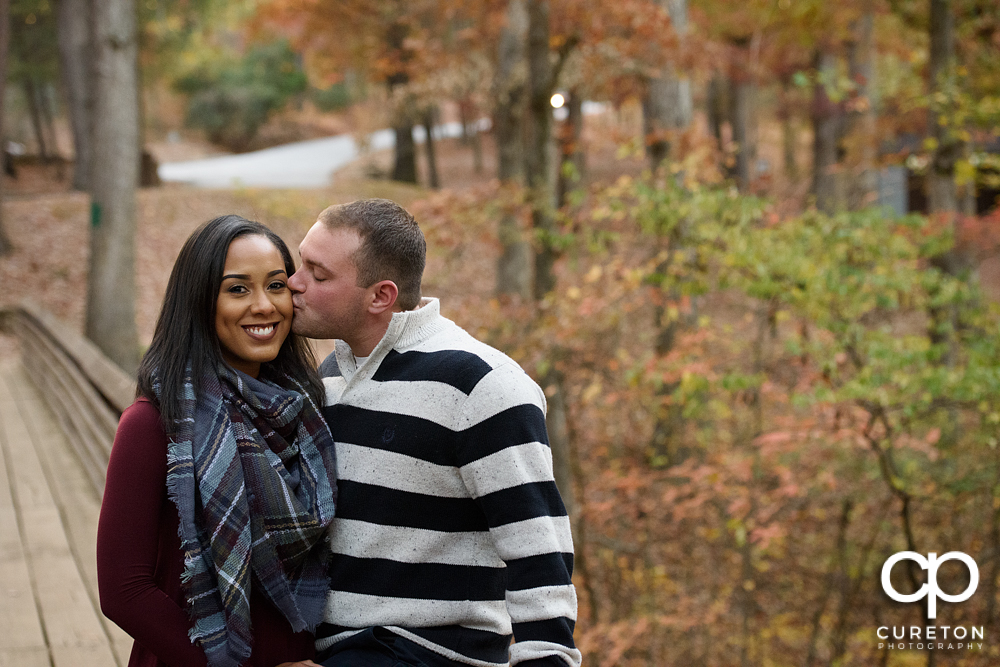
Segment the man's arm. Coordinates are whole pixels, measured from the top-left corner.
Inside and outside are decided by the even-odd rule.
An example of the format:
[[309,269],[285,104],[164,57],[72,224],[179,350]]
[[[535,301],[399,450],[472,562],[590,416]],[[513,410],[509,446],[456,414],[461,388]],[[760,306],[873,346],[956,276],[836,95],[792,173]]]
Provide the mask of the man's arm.
[[463,407],[464,426],[460,434],[460,471],[467,487],[486,516],[497,552],[507,565],[506,605],[511,618],[516,642],[510,649],[511,665],[579,666],[582,657],[572,641],[577,609],[575,589],[572,584],[573,550],[570,522],[553,478],[551,453],[545,428],[544,393],[516,364],[511,363],[494,369],[478,383]]

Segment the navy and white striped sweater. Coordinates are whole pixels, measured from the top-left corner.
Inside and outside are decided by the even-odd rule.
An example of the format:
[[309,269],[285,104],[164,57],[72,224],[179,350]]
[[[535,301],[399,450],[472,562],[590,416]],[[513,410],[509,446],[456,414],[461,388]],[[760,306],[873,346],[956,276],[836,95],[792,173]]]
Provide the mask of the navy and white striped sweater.
[[325,620],[317,630],[317,650],[322,650],[364,628],[380,626],[453,660],[483,667],[523,663],[577,666],[582,659],[571,638],[576,618],[576,595],[571,580],[573,551],[569,520],[554,482],[544,419],[545,395],[512,359],[477,340],[440,314],[437,299],[425,299],[420,309],[394,314],[385,336],[359,369],[349,347],[339,340],[335,354],[342,376],[326,377],[327,405],[323,410],[336,442],[338,463],[338,507],[331,533],[332,554],[331,585]]

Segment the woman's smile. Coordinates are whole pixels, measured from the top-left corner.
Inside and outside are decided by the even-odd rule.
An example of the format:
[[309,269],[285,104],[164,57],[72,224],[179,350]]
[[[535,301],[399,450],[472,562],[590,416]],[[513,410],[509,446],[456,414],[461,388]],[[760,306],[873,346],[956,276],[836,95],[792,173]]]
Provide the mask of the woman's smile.
[[244,330],[252,337],[259,340],[268,340],[273,337],[276,329],[277,323],[271,323],[264,325],[243,325]]

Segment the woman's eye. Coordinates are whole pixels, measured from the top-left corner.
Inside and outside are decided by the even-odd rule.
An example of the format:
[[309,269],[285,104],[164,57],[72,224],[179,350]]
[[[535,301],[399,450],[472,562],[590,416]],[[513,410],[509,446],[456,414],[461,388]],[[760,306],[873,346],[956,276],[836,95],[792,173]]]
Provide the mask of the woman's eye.
[[232,294],[243,294],[248,292],[247,288],[243,285],[235,285],[231,285],[226,291]]
[[280,290],[286,288],[286,283],[283,281],[274,281],[269,285],[269,289],[274,290]]

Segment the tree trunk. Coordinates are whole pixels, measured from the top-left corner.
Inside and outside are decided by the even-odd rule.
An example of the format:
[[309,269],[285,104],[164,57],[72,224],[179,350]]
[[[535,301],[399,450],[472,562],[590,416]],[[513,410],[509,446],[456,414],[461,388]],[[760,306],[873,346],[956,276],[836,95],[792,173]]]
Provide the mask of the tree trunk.
[[139,174],[139,116],[137,86],[137,27],[134,3],[129,0],[102,0],[94,5],[95,94],[94,116],[90,262],[86,319],[86,334],[106,355],[131,374],[138,365],[139,352],[134,309],[135,287],[134,264],[135,256],[136,196]]
[[[10,0],[0,0],[0,138],[4,137],[4,116],[3,112],[7,77],[8,61],[10,38]],[[0,256],[8,254],[14,247],[5,231],[5,220],[2,214],[3,193],[2,182],[2,175],[0,175]]]
[[[665,383],[655,392],[659,403],[656,410],[656,421],[650,445],[650,464],[654,469],[678,465],[686,460],[693,452],[682,444],[684,424],[683,406],[666,399],[679,387],[679,381]],[[681,314],[671,316],[671,307],[677,307],[682,299],[677,285],[661,286],[660,302],[654,309],[657,332],[654,349],[657,357],[664,357],[672,351],[683,323]],[[689,251],[685,246],[686,229],[689,223],[682,219],[674,228],[667,241],[666,249],[667,257],[657,265],[656,273],[669,276],[674,267],[686,264]]]
[[[553,66],[549,44],[549,5],[547,0],[528,0],[527,8],[528,20],[527,60],[528,66],[528,121],[525,135],[525,169],[533,228],[536,234],[534,291],[534,299],[541,300],[555,288],[554,264],[558,255],[551,236],[555,233],[554,174],[552,168],[552,114],[551,99],[558,73],[568,51],[561,51],[559,65]],[[543,390],[550,401],[546,420],[557,484],[562,484],[561,491],[566,494],[565,500],[569,506],[573,506],[572,481],[569,456],[570,446],[565,397],[559,372],[554,369],[541,380]],[[549,354],[555,363],[564,353],[557,345]]]
[[461,100],[458,105],[461,127],[461,143],[472,149],[474,164],[474,174],[482,174],[483,168],[481,132],[479,131],[478,116],[478,107],[467,97]]
[[563,380],[557,371],[552,371],[540,382],[546,388],[547,404],[546,424],[552,453],[554,478],[568,514],[572,517],[577,515],[575,494],[573,485],[574,481],[568,422],[567,405]]
[[30,120],[35,136],[41,162],[47,164],[50,158],[42,118],[38,87],[33,78],[29,75],[23,81],[23,88],[28,107]]
[[795,118],[789,107],[788,101],[791,85],[790,80],[783,80],[781,98],[779,104],[778,115],[782,131],[783,170],[790,183],[798,178],[798,168],[796,158],[797,136]]
[[[679,76],[676,67],[669,63],[661,76],[650,80],[644,104],[644,121],[647,133],[646,148],[651,168],[655,170],[669,155],[669,134],[686,129],[691,124],[692,110],[690,82]],[[666,398],[676,390],[677,383],[666,383],[656,393],[661,402],[657,409],[656,422],[651,443],[651,465],[656,468],[679,464],[691,453],[680,445],[684,424],[682,406],[666,402]],[[668,303],[662,303],[655,308],[657,332],[655,348],[657,355],[664,356],[672,350],[682,324],[679,318],[671,317]],[[659,265],[658,271],[667,276],[671,263],[685,263],[688,251],[685,244],[687,222],[682,220],[674,229],[668,241],[669,258]],[[682,43],[687,32],[687,0],[658,0],[668,9],[673,27]],[[681,296],[676,286],[669,286],[660,296],[672,305],[678,304]]]
[[[646,152],[651,168],[655,170],[669,155],[671,134],[676,131],[685,129],[690,125],[692,116],[692,101],[690,83],[688,79],[681,77],[676,67],[671,63],[665,63],[660,74],[649,78],[643,104],[643,112]],[[668,10],[673,29],[682,43],[687,32],[687,0],[658,0],[659,4]]]
[[435,142],[433,134],[433,130],[435,122],[435,109],[431,107],[425,111],[423,118],[423,124],[425,131],[425,152],[427,165],[429,186],[433,189],[440,189],[440,180],[437,166],[435,150]]
[[[397,103],[393,125],[395,131],[394,164],[392,174],[393,180],[417,184],[416,151],[413,137],[415,101],[412,95],[406,93]],[[396,53],[399,59],[404,62],[410,57],[404,45],[408,30],[407,26],[401,23],[392,23],[387,30],[387,41],[389,50]],[[391,94],[400,87],[409,83],[409,75],[404,71],[399,71],[388,76],[388,85]]]
[[417,184],[416,155],[416,149],[413,137],[413,124],[400,119],[394,127],[395,135],[394,162],[392,174],[392,179],[398,181]]
[[[955,166],[963,151],[961,143],[947,127],[938,122],[938,117],[944,110],[932,106],[929,112],[928,124],[931,136],[936,140],[937,146],[932,157],[928,180],[928,202],[930,212],[952,214],[958,211],[958,204],[955,180]],[[954,19],[951,0],[930,0],[930,37],[929,90],[932,96],[941,89],[943,83],[953,75],[955,49],[954,40]]]
[[824,578],[824,586],[820,598],[820,602],[815,611],[812,620],[809,647],[804,667],[813,667],[817,661],[818,645],[822,627],[821,623],[828,601],[839,591],[841,599],[841,608],[845,607],[845,594],[848,565],[847,560],[847,533],[853,508],[853,502],[849,497],[843,503],[833,560]]
[[836,166],[838,162],[838,149],[840,133],[840,110],[827,94],[824,81],[831,81],[836,75],[837,57],[830,49],[824,48],[816,53],[815,68],[819,79],[814,86],[813,110],[814,147],[813,193],[816,198],[816,205],[819,210],[828,213],[833,213],[838,207]]
[[92,16],[91,0],[59,0],[56,7],[57,33],[60,68],[73,137],[74,165],[73,188],[84,191],[89,190],[89,173],[91,161],[91,143],[93,115],[93,56],[91,20]]
[[748,64],[749,38],[734,40],[737,56],[732,68],[730,78],[730,116],[733,140],[736,145],[735,176],[739,189],[745,191],[752,180],[752,168],[756,151],[753,135],[753,125],[755,86]]
[[706,115],[710,133],[715,139],[717,147],[720,151],[724,148],[723,144],[722,127],[725,121],[727,107],[726,78],[716,71],[710,80],[706,96]]
[[549,0],[528,0],[529,28],[528,34],[529,112],[526,140],[525,168],[529,200],[531,204],[532,226],[536,233],[534,297],[539,300],[555,288],[554,266],[557,256],[552,237],[555,232],[555,206],[550,143],[552,138],[552,111],[550,98],[554,87],[553,67],[550,59],[549,36]]
[[877,174],[875,167],[877,156],[877,145],[876,89],[874,83],[874,11],[870,6],[853,26],[854,37],[849,52],[851,77],[857,86],[857,98],[860,103],[848,116],[849,131],[854,134],[854,143],[858,148],[854,166],[856,175],[851,186],[850,207],[863,208],[873,204],[877,199]]
[[582,178],[584,170],[584,154],[581,143],[583,126],[582,97],[575,88],[567,94],[566,106],[568,114],[559,131],[559,153],[560,165],[557,184],[557,205],[561,207],[566,204],[568,194]]
[[471,138],[469,112],[470,103],[467,97],[458,100],[457,107],[459,115],[459,122],[461,127],[460,142],[463,146],[469,146],[471,142]]
[[54,159],[56,163],[56,179],[61,182],[65,177],[64,165],[60,156],[55,127],[53,106],[55,89],[49,84],[44,82],[37,88],[39,110],[43,129],[46,135],[50,153],[50,161]]
[[[932,100],[928,116],[929,131],[937,144],[932,156],[927,181],[929,214],[946,217],[953,230],[957,223],[958,201],[955,179],[955,167],[965,148],[953,129],[938,122],[939,115],[950,120],[952,115],[952,102],[943,107],[933,102],[935,95],[954,75],[954,19],[951,0],[930,0],[930,34],[929,91]],[[953,302],[942,306],[931,306],[928,310],[930,317],[930,339],[932,343],[946,345],[940,361],[947,367],[953,366],[958,356],[958,343],[956,333],[959,327],[958,306]],[[972,261],[967,252],[957,247],[953,247],[929,259],[931,264],[951,276],[957,276],[970,268]],[[948,410],[949,429],[953,434],[958,426],[958,411],[953,407]]]
[[[497,65],[493,86],[494,108],[493,129],[497,147],[498,167],[497,175],[502,185],[512,188],[523,178],[524,155],[522,138],[525,112],[526,56],[526,44],[528,28],[528,14],[523,0],[509,0],[506,16],[506,24],[500,34]],[[531,247],[521,231],[516,214],[506,210],[500,219],[498,233],[502,248],[498,264],[496,292],[500,294],[514,294],[529,299],[533,280]]]
[[484,169],[482,143],[482,134],[479,130],[478,124],[474,124],[470,138],[473,155],[473,170],[476,175],[481,175]]
[[654,171],[666,160],[670,153],[669,128],[671,82],[667,74],[656,77],[652,77],[648,80],[642,106],[643,114],[643,126],[645,151],[651,167]]
[[[744,540],[742,545],[737,546],[741,564],[741,585],[735,588],[735,603],[741,616],[740,645],[740,667],[749,667],[754,656],[751,650],[751,644],[755,635],[753,625],[753,619],[759,616],[759,609],[753,593],[756,587],[756,570],[753,564],[753,543],[749,540]],[[751,499],[751,518],[755,512],[756,503]]]

